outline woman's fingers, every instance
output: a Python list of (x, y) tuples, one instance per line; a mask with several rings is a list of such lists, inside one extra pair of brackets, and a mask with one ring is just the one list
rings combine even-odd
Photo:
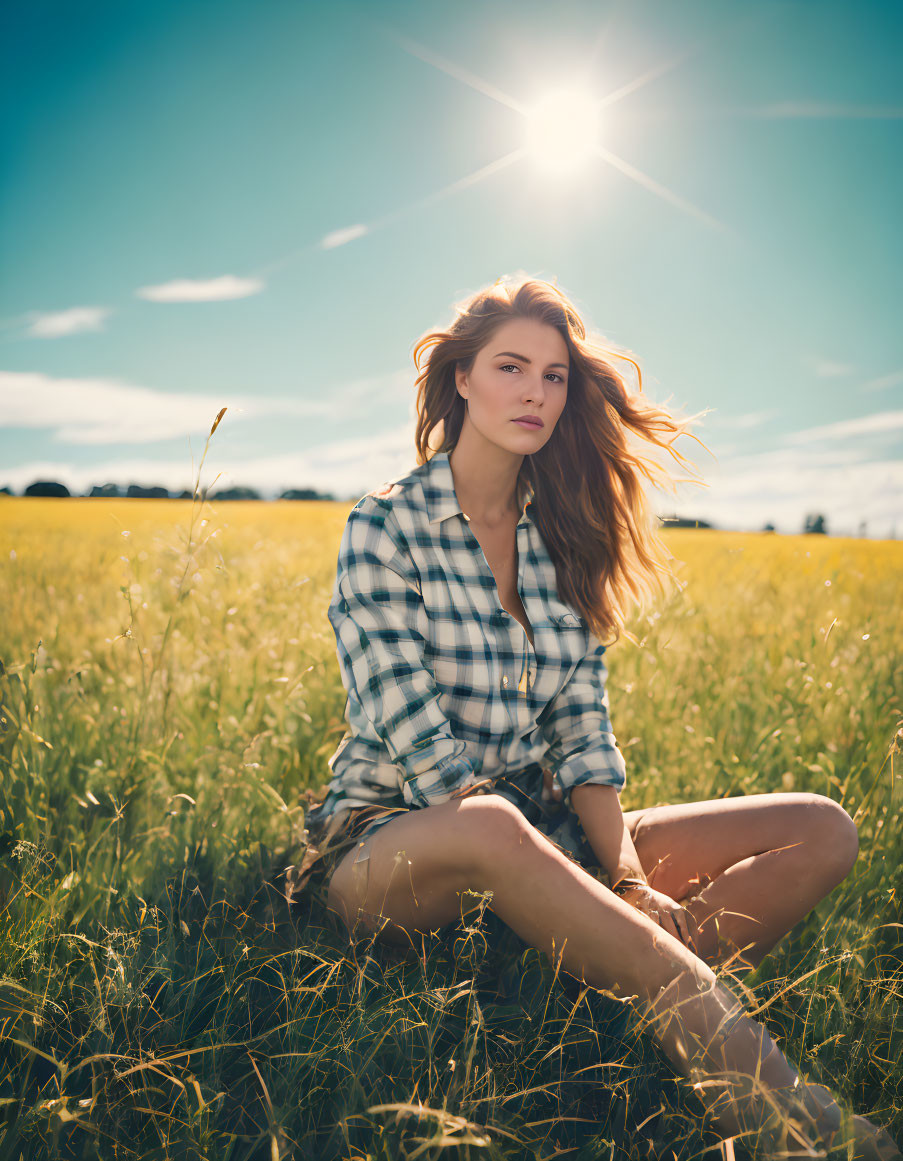
[(695, 950), (695, 945), (690, 933), (686, 912), (681, 908), (677, 908), (669, 911), (659, 911), (653, 916), (661, 926), (691, 950)]
[(684, 944), (692, 949), (695, 945), (690, 932), (687, 913), (683, 908), (673, 913), (676, 924), (680, 933), (680, 938)]
[(639, 897), (627, 898), (636, 908), (689, 948), (695, 951), (695, 942), (690, 930), (690, 915), (684, 908), (669, 898), (657, 894), (646, 887), (644, 890), (637, 889)]
[(682, 942), (683, 938), (679, 930), (673, 913), (667, 912), (660, 912), (658, 918), (659, 924), (670, 934)]

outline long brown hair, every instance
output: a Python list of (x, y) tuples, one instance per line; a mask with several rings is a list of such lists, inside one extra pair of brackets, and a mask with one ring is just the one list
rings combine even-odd
[[(512, 280), (501, 279), (456, 306), (457, 317), (446, 331), (430, 331), (416, 342), (413, 355), (418, 372), (416, 444), (418, 465), (439, 451), (451, 452), (457, 443), (464, 420), (465, 402), (455, 386), (455, 366), (469, 372), (476, 356), (502, 324), (514, 318), (528, 318), (556, 327), (568, 346), (570, 363), (567, 400), (553, 434), (537, 454), (526, 455), (518, 478), (517, 499), (522, 504), (529, 485), (534, 491), (531, 515), (554, 563), (559, 597), (579, 611), (600, 640), (619, 637), (632, 606), (665, 589), (665, 577), (675, 580), (668, 551), (656, 533), (658, 522), (649, 507), (641, 476), (657, 487), (672, 488), (676, 476), (644, 451), (665, 450), (693, 479), (692, 464), (672, 445), (678, 435), (685, 434), (694, 417), (678, 419), (663, 407), (650, 404), (643, 395), (641, 370), (635, 359), (588, 337), (584, 323), (568, 298), (554, 284), (529, 277)], [(609, 357), (624, 359), (636, 368), (639, 392), (633, 393)], [(425, 368), (420, 363), (425, 352), (429, 352)]]

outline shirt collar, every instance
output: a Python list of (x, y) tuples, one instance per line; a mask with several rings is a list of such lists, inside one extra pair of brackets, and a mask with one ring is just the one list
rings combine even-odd
[[(448, 452), (437, 452), (424, 465), (423, 487), (429, 524), (438, 523), (452, 516), (460, 514), (466, 520), (470, 520), (463, 512), (454, 489), (454, 483)], [(532, 523), (528, 510), (534, 495), (532, 487), (528, 486), (528, 490), (523, 509), (518, 525)]]

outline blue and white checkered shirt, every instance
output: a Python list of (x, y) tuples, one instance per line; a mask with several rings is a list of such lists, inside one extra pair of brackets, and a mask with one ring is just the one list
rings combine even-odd
[(496, 580), (457, 500), (448, 454), (440, 452), (380, 493), (364, 496), (351, 511), (341, 540), (336, 581), (328, 615), (337, 638), (337, 652), (347, 696), (347, 731), (329, 762), (332, 778), (318, 821), (340, 810), (377, 803), (392, 807), (424, 807), (457, 797), (474, 784), (531, 769), (534, 774), (524, 792), (538, 804), (542, 793), (542, 766), (553, 773), (569, 810), (571, 788), (589, 782), (624, 787), (625, 763), (610, 727), (603, 646), (578, 614), (558, 597), (554, 566), (530, 514), (529, 497), (516, 527), (518, 590), (535, 639), (533, 646), (519, 621), (501, 607)]

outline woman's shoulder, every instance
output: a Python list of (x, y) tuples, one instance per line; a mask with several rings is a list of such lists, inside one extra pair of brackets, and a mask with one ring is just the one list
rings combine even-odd
[(424, 497), (422, 483), (423, 467), (409, 471), (388, 481), (383, 482), (361, 497), (354, 509), (372, 513), (376, 510), (391, 511), (400, 516), (425, 511)]
[(339, 569), (349, 569), (362, 560), (371, 564), (378, 560), (399, 572), (417, 577), (420, 548), (425, 544), (424, 527), (425, 512), (421, 490), (417, 486), (416, 478), (405, 477), (384, 483), (364, 494), (349, 513), (339, 552)]
[[(367, 493), (362, 499), (371, 498), (380, 501), (390, 501), (404, 495), (404, 488), (399, 482), (393, 483), (385, 483)], [(380, 506), (392, 506), (387, 503)]]
[(426, 515), (423, 493), (416, 471), (383, 483), (363, 495), (354, 506), (348, 516), (344, 541), (346, 549), (374, 549), (378, 552), (402, 549), (410, 555), (412, 544), (423, 542), (423, 528)]

